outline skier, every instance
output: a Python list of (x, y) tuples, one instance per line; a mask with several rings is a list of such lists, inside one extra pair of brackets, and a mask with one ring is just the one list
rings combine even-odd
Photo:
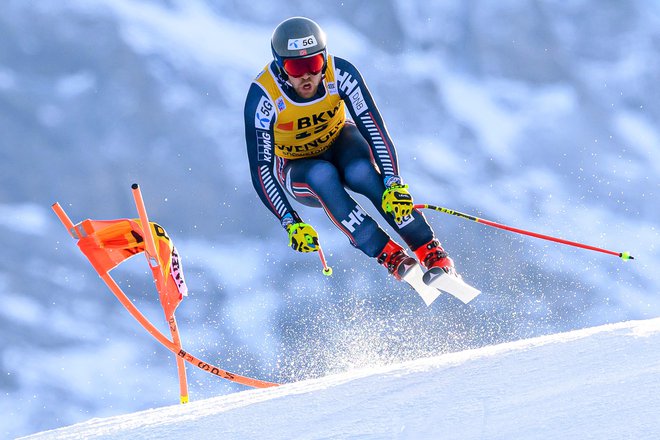
[[(299, 252), (318, 251), (318, 234), (311, 225), (304, 223), (289, 201), (287, 194), (304, 205), (323, 208), (330, 219), (348, 238), (352, 245), (382, 264), (398, 281), (416, 263), (347, 192), (347, 188), (368, 198), (414, 253), (425, 268), (438, 267), (449, 273), (455, 273), (453, 262), (442, 247), (422, 214), (413, 208), (413, 200), (399, 173), (396, 150), (374, 101), (359, 71), (348, 61), (326, 53), (326, 35), (316, 22), (304, 17), (292, 17), (279, 24), (272, 35), (271, 46), (274, 59), (259, 74), (250, 86), (244, 109), (246, 143), (253, 185), (265, 206), (278, 218), (288, 234), (290, 247)], [(347, 120), (346, 109), (353, 120)]]

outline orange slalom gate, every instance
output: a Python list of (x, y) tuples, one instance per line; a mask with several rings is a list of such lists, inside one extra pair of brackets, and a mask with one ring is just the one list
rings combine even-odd
[[(180, 402), (186, 404), (189, 400), (185, 361), (211, 374), (236, 383), (255, 388), (264, 388), (278, 386), (278, 384), (235, 374), (206, 362), (185, 351), (182, 347), (180, 336), (174, 312), (182, 298), (181, 287), (185, 286), (177, 252), (163, 228), (148, 220), (145, 205), (138, 185), (133, 183), (132, 190), (139, 217), (136, 221), (127, 219), (97, 221), (88, 219), (74, 225), (59, 203), (53, 203), (52, 208), (72, 237), (78, 241), (78, 246), (111, 291), (132, 316), (160, 343), (176, 355), (177, 366), (180, 389)], [(129, 257), (144, 252), (151, 270), (172, 338), (171, 340), (161, 333), (137, 308), (109, 274), (110, 270)]]

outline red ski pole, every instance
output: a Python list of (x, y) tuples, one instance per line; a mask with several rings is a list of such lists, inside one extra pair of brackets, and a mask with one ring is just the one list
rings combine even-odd
[(483, 219), (467, 214), (452, 210), (447, 208), (426, 204), (413, 205), (415, 209), (430, 209), (452, 215), (486, 225), (516, 233), (530, 236), (567, 245), (612, 255), (616, 256), (625, 261), (634, 259), (629, 252), (617, 252), (563, 239), (537, 233), (497, 223), (489, 220)]
[(324, 254), (320, 245), (318, 245), (318, 251), (321, 262), (323, 266), (323, 274), (327, 276), (331, 276), (333, 272), (331, 267), (327, 264)]

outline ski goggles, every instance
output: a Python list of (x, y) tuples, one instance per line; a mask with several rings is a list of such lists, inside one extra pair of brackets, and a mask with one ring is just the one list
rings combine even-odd
[(301, 77), (307, 73), (313, 75), (317, 75), (322, 71), (325, 61), (323, 55), (320, 53), (311, 57), (303, 58), (299, 58), (285, 59), (283, 63), (284, 69), (289, 76), (296, 78)]

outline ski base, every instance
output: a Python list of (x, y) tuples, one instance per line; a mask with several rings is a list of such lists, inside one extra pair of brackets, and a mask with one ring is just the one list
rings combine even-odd
[(430, 287), (441, 290), (455, 297), (464, 303), (467, 304), (479, 295), (481, 291), (468, 284), (458, 275), (449, 274), (440, 268), (434, 267), (423, 274), (422, 280), (424, 284)]

